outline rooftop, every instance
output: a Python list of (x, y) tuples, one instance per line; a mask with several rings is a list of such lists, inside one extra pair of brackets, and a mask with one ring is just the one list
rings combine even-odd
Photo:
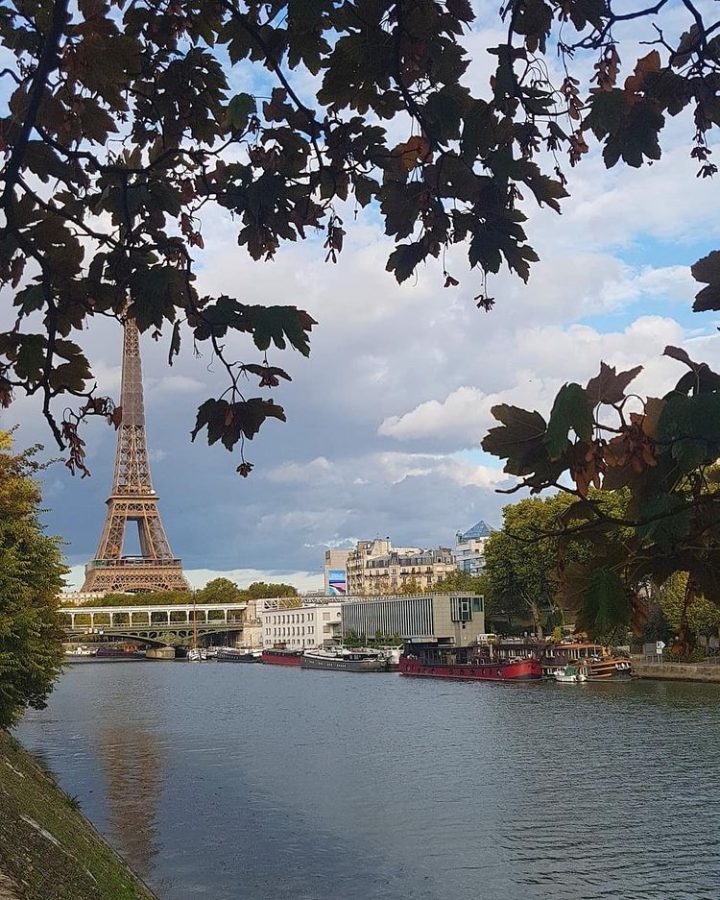
[(459, 541), (463, 542), (475, 539), (489, 537), (491, 533), (489, 526), (482, 520), (480, 520), (467, 531), (459, 536)]

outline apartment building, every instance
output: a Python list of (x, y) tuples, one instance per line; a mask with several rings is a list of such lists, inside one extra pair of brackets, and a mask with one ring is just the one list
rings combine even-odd
[(485, 564), (485, 545), (491, 533), (490, 529), (485, 522), (481, 520), (464, 533), (460, 532), (456, 533), (456, 545), (454, 551), (457, 569), (474, 576), (479, 574), (483, 571)]
[(348, 588), (348, 581), (347, 566), (350, 550), (330, 549), (325, 552), (324, 577), (324, 593), (328, 596), (343, 596), (347, 594)]
[(389, 538), (358, 542), (356, 549), (350, 552), (347, 563), (348, 585), (348, 595), (362, 596), (395, 593), (409, 585), (414, 586), (418, 592), (427, 590), (456, 569), (451, 548), (440, 548), (425, 550), (418, 548), (393, 548)]

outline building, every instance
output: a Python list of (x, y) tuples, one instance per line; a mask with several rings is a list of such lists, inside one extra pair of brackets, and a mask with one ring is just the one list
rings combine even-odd
[(347, 562), (347, 583), (348, 595), (362, 595), (364, 591), (365, 568), (367, 561), (371, 558), (387, 554), (391, 548), (390, 538), (365, 541), (358, 541), (355, 548), (348, 553)]
[(480, 520), (474, 526), (464, 533), (460, 532), (456, 533), (456, 544), (454, 553), (457, 569), (472, 575), (478, 575), (483, 571), (485, 564), (485, 545), (492, 532), (484, 521)]
[(262, 608), (258, 605), (258, 614), (262, 624), (262, 647), (267, 648), (281, 647), (292, 650), (302, 650), (331, 645), (342, 638), (341, 621), (341, 602), (333, 602), (303, 605), (294, 607), (271, 606), (266, 602)]
[(372, 596), (382, 594), (392, 594), (409, 585), (420, 592), (431, 587), (456, 570), (451, 548), (440, 548), (425, 550), (418, 548), (394, 548), (389, 538), (370, 541), (359, 541), (355, 549), (349, 553), (347, 562), (348, 588), (347, 593), (351, 596)]
[(329, 549), (325, 553), (324, 577), (325, 585), (325, 595), (330, 596), (343, 596), (347, 594), (348, 586), (347, 564), (350, 550)]
[(431, 593), (422, 596), (404, 597), (381, 597), (369, 599), (348, 599), (342, 606), (342, 636), (352, 633), (372, 638), (379, 632), (385, 635), (397, 635), (405, 641), (424, 643), (430, 642), (447, 645), (466, 646), (477, 642), (478, 636), (485, 633), (484, 597), (476, 595), (458, 595)]
[(363, 594), (372, 596), (384, 594), (393, 594), (410, 584), (418, 592), (426, 590), (456, 570), (452, 551), (448, 548), (440, 548), (429, 550), (413, 549), (395, 549), (389, 553), (368, 559), (366, 564)]

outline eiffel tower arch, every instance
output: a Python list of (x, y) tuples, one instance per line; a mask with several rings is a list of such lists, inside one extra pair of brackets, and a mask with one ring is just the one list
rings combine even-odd
[[(127, 318), (124, 324), (121, 397), (122, 419), (118, 432), (112, 490), (107, 502), (108, 510), (95, 558), (86, 565), (83, 592), (126, 592), (174, 590), (187, 591), (189, 586), (183, 574), (181, 559), (174, 558), (160, 517), (157, 496), (152, 486), (146, 436), (139, 334), (135, 320)], [(136, 523), (139, 533), (140, 556), (124, 556), (122, 551), (128, 522)]]

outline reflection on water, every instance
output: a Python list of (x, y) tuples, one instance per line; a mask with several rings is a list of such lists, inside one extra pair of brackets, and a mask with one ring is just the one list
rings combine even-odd
[(113, 842), (140, 877), (146, 878), (150, 871), (150, 863), (157, 851), (155, 820), (161, 783), (160, 773), (164, 762), (160, 757), (161, 744), (152, 732), (134, 726), (132, 720), (100, 727), (96, 748), (106, 784), (105, 792)]
[(644, 682), (622, 685), (507, 685), (411, 680), (390, 674), (369, 676), (287, 670), (269, 666), (150, 664), (78, 666), (63, 677), (46, 711), (28, 713), (17, 734), (31, 750), (41, 748), (65, 790), (80, 797), (84, 812), (136, 866), (163, 899), (430, 900), (471, 897), (492, 900), (717, 899), (720, 876), (720, 835), (716, 814), (720, 766), (720, 686)]

